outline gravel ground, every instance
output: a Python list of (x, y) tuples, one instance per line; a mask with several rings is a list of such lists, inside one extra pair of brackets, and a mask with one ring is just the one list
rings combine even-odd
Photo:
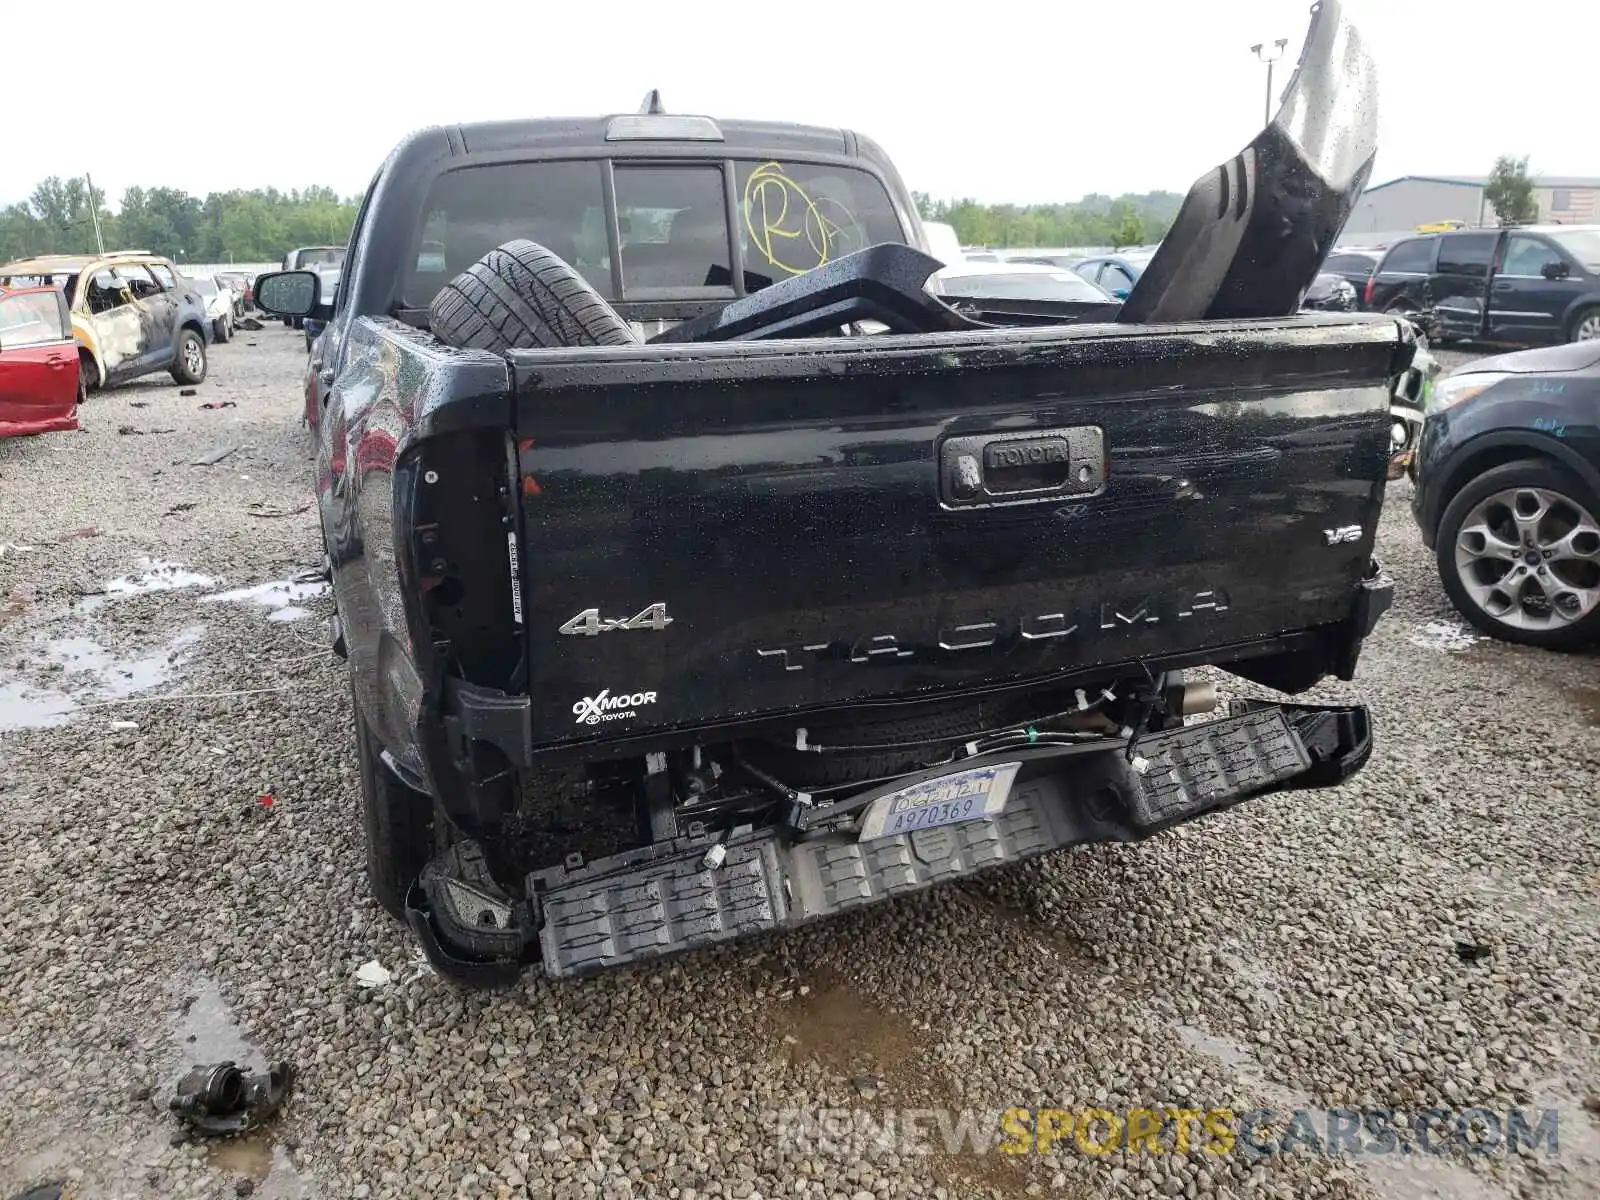
[[(1582, 1197), (1600, 1188), (1600, 1039), (1600, 841), (1594, 818), (1600, 673), (1594, 656), (1556, 656), (1470, 639), (1449, 610), (1396, 485), (1379, 537), (1399, 598), (1367, 649), (1356, 684), (1325, 689), (1372, 704), (1380, 740), (1372, 764), (1345, 789), (1266, 798), (1135, 847), (1092, 848), (753, 944), (559, 986), (533, 975), (503, 994), (460, 993), (421, 967), (409, 939), (365, 895), (356, 811), (357, 784), (345, 679), (318, 646), (326, 597), (259, 589), (317, 561), (318, 538), (309, 499), (309, 437), (299, 426), (300, 337), (274, 325), (213, 350), (212, 378), (186, 398), (164, 376), (90, 398), (80, 433), (0, 445), (0, 1195), (52, 1178), (81, 1196), (758, 1196), (1220, 1196)], [(1082, 1154), (1068, 1143), (1049, 1156), (808, 1144), (784, 1135), (784, 1112), (842, 1107), (882, 1119), (905, 1109), (969, 1110), (996, 1137), (994, 1111), (1012, 1107), (1556, 1106), (1560, 1154), (1406, 1155)], [(300, 1072), (292, 1103), (264, 1135), (222, 1146), (174, 1143), (164, 1098), (186, 1063), (220, 1057), (288, 1059)], [(363, 991), (355, 972), (372, 959), (394, 972), (388, 985)], [(241, 448), (214, 466), (190, 462), (228, 444)]]

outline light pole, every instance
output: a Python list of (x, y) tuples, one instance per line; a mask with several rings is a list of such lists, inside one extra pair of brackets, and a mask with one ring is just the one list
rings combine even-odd
[(1267, 79), (1264, 124), (1270, 123), (1272, 118), (1272, 86), (1273, 64), (1282, 57), (1287, 44), (1287, 38), (1279, 38), (1272, 43), (1272, 49), (1268, 50), (1263, 42), (1252, 46), (1251, 50), (1267, 67)]

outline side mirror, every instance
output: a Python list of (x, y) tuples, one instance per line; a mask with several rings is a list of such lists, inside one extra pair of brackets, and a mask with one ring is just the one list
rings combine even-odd
[(1548, 280), (1559, 280), (1567, 278), (1570, 273), (1569, 265), (1563, 261), (1546, 262), (1541, 269), (1541, 275)]
[(317, 306), (321, 278), (314, 272), (294, 270), (265, 273), (257, 278), (255, 289), (255, 301), (258, 308), (276, 316), (301, 317), (309, 315)]

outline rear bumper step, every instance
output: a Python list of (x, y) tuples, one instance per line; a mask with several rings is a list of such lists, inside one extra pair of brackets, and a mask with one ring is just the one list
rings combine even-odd
[(535, 871), (527, 877), (528, 908), (517, 914), (522, 952), (513, 954), (502, 929), (496, 968), (473, 953), (485, 940), (438, 918), (450, 905), (412, 913), (412, 922), (436, 968), (472, 982), (494, 982), (515, 974), (536, 944), (548, 976), (569, 977), (792, 926), (1005, 864), (1017, 863), (1080, 843), (1135, 840), (1267, 791), (1334, 785), (1359, 770), (1372, 752), (1370, 725), (1366, 708), (1243, 703), (1231, 717), (1142, 737), (1131, 759), (1121, 744), (1088, 753), (1044, 746), (962, 760), (962, 769), (990, 760), (1022, 761), (1006, 807), (994, 817), (858, 842), (853, 833), (818, 833), (799, 840), (783, 826), (686, 836), (592, 862)]

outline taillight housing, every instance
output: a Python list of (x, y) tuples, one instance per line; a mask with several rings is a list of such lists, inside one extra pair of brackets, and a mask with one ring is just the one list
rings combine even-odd
[(1367, 279), (1363, 292), (1362, 303), (1364, 307), (1370, 307), (1375, 287), (1376, 277), (1376, 272)]

